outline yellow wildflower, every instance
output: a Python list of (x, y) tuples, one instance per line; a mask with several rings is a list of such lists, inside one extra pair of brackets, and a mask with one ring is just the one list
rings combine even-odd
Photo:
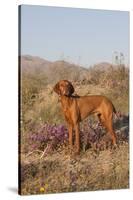
[(45, 192), (45, 188), (43, 187), (41, 187), (40, 190), (40, 192)]

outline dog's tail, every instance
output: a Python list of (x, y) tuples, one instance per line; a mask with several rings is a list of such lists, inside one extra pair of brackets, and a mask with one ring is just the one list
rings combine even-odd
[(115, 108), (115, 107), (112, 103), (113, 108), (113, 112), (117, 118), (118, 120), (119, 116), (119, 115)]

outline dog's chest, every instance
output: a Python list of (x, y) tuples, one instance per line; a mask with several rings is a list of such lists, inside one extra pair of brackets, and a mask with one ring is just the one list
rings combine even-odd
[(61, 102), (63, 113), (67, 122), (72, 124), (73, 122), (77, 120), (78, 116), (78, 112), (76, 100), (74, 98), (62, 96), (61, 98)]
[(67, 104), (63, 104), (65, 105), (62, 105), (62, 108), (65, 119), (68, 123), (72, 123), (72, 115), (71, 106)]
[(66, 107), (63, 107), (63, 111), (65, 118), (68, 122), (71, 121), (71, 115), (70, 108)]

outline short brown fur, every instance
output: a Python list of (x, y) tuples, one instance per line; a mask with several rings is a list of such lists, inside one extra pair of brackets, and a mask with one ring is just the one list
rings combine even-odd
[(111, 101), (106, 97), (101, 95), (81, 96), (71, 96), (74, 92), (74, 90), (73, 86), (69, 81), (65, 80), (61, 80), (54, 86), (54, 90), (60, 97), (62, 108), (66, 121), (68, 125), (69, 137), (69, 144), (71, 149), (72, 149), (73, 143), (73, 130), (75, 130), (76, 150), (77, 153), (81, 152), (80, 151), (80, 122), (90, 115), (92, 114), (96, 114), (97, 115), (100, 122), (109, 132), (111, 136), (113, 144), (116, 145), (116, 136), (115, 132), (113, 128), (113, 123), (112, 121), (113, 117), (113, 113), (117, 113)]

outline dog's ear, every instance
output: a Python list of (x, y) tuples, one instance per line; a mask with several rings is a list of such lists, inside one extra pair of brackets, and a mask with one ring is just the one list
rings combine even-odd
[(60, 93), (59, 83), (57, 83), (54, 87), (53, 89), (55, 93), (56, 92), (59, 96), (61, 92)]
[(72, 84), (70, 82), (69, 87), (69, 92), (71, 96), (74, 92), (74, 88)]

